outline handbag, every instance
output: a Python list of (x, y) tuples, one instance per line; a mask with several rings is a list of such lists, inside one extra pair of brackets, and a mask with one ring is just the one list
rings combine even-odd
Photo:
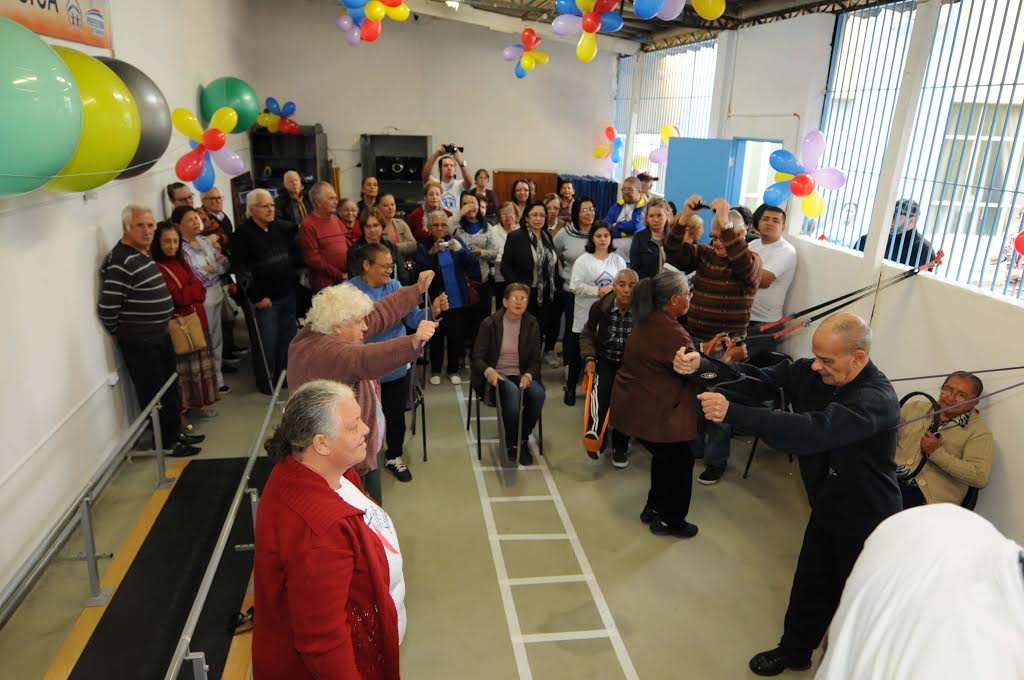
[(467, 277), (466, 280), (469, 300), (467, 306), (475, 306), (481, 301), (481, 290), (482, 284), (480, 281)]
[[(206, 335), (202, 327), (201, 321), (197, 313), (194, 309), (188, 314), (172, 317), (168, 323), (168, 329), (174, 352), (178, 356), (188, 355), (207, 348)], [(180, 288), (181, 283), (171, 270), (159, 264), (160, 268), (168, 273)]]

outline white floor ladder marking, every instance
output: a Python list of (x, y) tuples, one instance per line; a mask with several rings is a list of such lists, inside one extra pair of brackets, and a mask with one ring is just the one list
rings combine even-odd
[[(533, 680), (525, 645), (578, 640), (609, 638), (626, 680), (639, 679), (600, 587), (596, 579), (544, 457), (536, 456), (534, 466), (520, 467), (516, 471), (540, 471), (548, 490), (548, 495), (509, 497), (492, 497), (488, 495), (484, 472), (503, 472), (508, 469), (500, 466), (483, 466), (476, 458), (476, 442), (470, 431), (466, 431), (467, 450), (473, 469), (507, 623), (520, 680)], [(603, 629), (530, 634), (522, 634), (512, 591), (514, 587), (574, 582), (586, 583), (601, 619)], [(582, 574), (521, 578), (509, 578), (500, 543), (507, 541), (553, 541), (568, 540), (580, 567)], [(534, 534), (498, 534), (493, 511), (494, 504), (513, 502), (552, 502), (566, 533)], [(461, 385), (455, 388), (462, 423), (466, 423), (466, 399)], [(497, 443), (499, 439), (482, 439), (480, 443)]]

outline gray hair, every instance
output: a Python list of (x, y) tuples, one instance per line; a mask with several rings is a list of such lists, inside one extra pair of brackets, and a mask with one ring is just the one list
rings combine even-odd
[(247, 194), (246, 201), (246, 212), (251, 213), (253, 206), (257, 203), (260, 198), (273, 202), (273, 198), (269, 191), (265, 189), (254, 189)]
[(353, 388), (338, 382), (327, 380), (315, 380), (305, 384), (291, 395), (285, 407), (281, 421), (271, 437), (265, 442), (264, 447), (273, 462), (278, 463), (284, 460), (287, 456), (300, 454), (311, 446), (314, 438), (318, 433), (333, 438), (343, 424), (338, 421), (336, 410), (337, 404), (356, 399)]
[(441, 216), (444, 220), (447, 225), (449, 219), (447, 214), (442, 210), (433, 210), (428, 213), (425, 217), (426, 221), (426, 225), (429, 229), (430, 224), (435, 216)]
[(322, 199), (327, 189), (333, 189), (333, 185), (326, 181), (317, 181), (312, 187), (309, 193), (310, 199), (313, 203), (315, 207), (318, 201)]
[(282, 181), (286, 181), (290, 176), (294, 176), (301, 181), (301, 175), (297, 171), (293, 170), (288, 170), (290, 171), (285, 172), (282, 178)]
[(640, 278), (638, 272), (629, 268), (625, 268), (620, 270), (616, 275), (615, 280), (617, 281), (620, 277), (627, 276), (631, 276), (635, 280), (639, 282)]
[(332, 333), (335, 326), (363, 319), (373, 311), (374, 304), (371, 298), (352, 284), (337, 284), (323, 289), (314, 296), (310, 310), (306, 314), (307, 325), (315, 332), (326, 335)]
[(627, 184), (631, 184), (639, 186), (640, 182), (636, 177), (632, 176), (628, 176), (622, 181), (622, 186), (626, 186)]
[(136, 215), (146, 213), (153, 215), (153, 212), (151, 208), (138, 204), (128, 204), (122, 209), (121, 216), (122, 227), (126, 229), (131, 225), (132, 218)]
[(672, 297), (689, 294), (689, 288), (686, 275), (681, 272), (665, 270), (652, 278), (641, 280), (633, 290), (631, 301), (631, 308), (633, 315), (637, 322), (642, 322), (657, 310), (662, 309)]
[(825, 331), (833, 334), (842, 340), (848, 352), (863, 350), (866, 354), (870, 353), (872, 341), (872, 329), (864, 319), (855, 314), (847, 312), (840, 312), (826, 318), (819, 328), (820, 331)]
[(741, 213), (737, 210), (731, 209), (728, 213), (728, 218), (731, 228), (737, 229), (745, 227), (746, 223)]

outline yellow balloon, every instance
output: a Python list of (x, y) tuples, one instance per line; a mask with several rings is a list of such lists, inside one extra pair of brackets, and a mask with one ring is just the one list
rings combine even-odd
[(598, 146), (594, 148), (593, 155), (594, 157), (599, 159), (603, 158), (608, 155), (609, 151), (608, 147), (604, 146)]
[(549, 55), (546, 51), (534, 49), (530, 53), (533, 57), (536, 64), (539, 65), (546, 65), (549, 61)]
[(639, 171), (646, 169), (648, 165), (648, 157), (642, 154), (638, 154), (634, 156), (631, 165), (633, 169)]
[(667, 144), (669, 140), (674, 132), (673, 127), (669, 125), (663, 125), (660, 130), (660, 137), (663, 144)]
[(383, 19), (386, 12), (384, 4), (378, 0), (370, 0), (365, 6), (365, 17), (373, 21), (379, 21)]
[(777, 171), (774, 176), (775, 182), (789, 181), (789, 180), (793, 179), (794, 175)]
[(576, 55), (580, 61), (587, 63), (594, 59), (597, 49), (597, 43), (595, 35), (591, 33), (584, 32), (579, 39), (576, 50)]
[(402, 4), (396, 7), (385, 7), (386, 16), (390, 19), (397, 22), (404, 22), (410, 17), (410, 8), (404, 1)]
[(203, 128), (194, 113), (184, 108), (176, 108), (171, 115), (173, 126), (180, 132), (196, 142), (200, 142), (203, 134)]
[(592, 11), (594, 7), (596, 0), (576, 0), (576, 4), (580, 11), (586, 13)]
[(238, 116), (236, 111), (229, 107), (221, 107), (216, 111), (211, 119), (210, 127), (218, 129), (227, 134), (232, 132), (237, 124), (238, 120)]
[(125, 169), (135, 155), (141, 137), (141, 123), (138, 108), (127, 86), (109, 67), (92, 57), (73, 49), (55, 46), (54, 49), (68, 67), (78, 86), (82, 102), (83, 116), (82, 134), (77, 148), (71, 159), (56, 177), (45, 184), (44, 188), (51, 191), (80, 192), (96, 188), (113, 179)]
[(823, 213), (825, 204), (819, 193), (815, 191), (801, 199), (801, 206), (805, 216), (809, 218), (814, 218), (818, 217)]
[(715, 20), (722, 16), (726, 8), (726, 4), (725, 0), (692, 0), (691, 4), (698, 15), (707, 20)]
[(280, 116), (269, 113), (262, 113), (257, 116), (256, 121), (258, 125), (267, 128), (270, 132), (274, 133), (278, 132)]
[(535, 59), (531, 52), (525, 52), (520, 59), (520, 65), (527, 71), (532, 71), (535, 67), (536, 64)]

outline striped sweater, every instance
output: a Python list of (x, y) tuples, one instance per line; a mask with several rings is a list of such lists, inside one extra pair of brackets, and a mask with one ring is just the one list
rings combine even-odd
[(152, 259), (147, 255), (119, 242), (106, 257), (100, 269), (101, 286), (98, 313), (101, 321), (109, 333), (122, 337), (156, 336), (167, 333), (167, 324), (173, 313), (173, 302), (162, 275)]
[[(667, 262), (685, 273), (696, 272), (692, 288), (692, 297), (687, 317), (689, 330), (694, 339), (704, 341), (721, 332), (744, 335), (749, 323), (751, 309), (761, 276), (761, 260), (759, 255), (749, 250), (744, 238), (733, 238), (725, 244), (727, 257), (718, 257), (712, 246), (684, 243), (680, 232), (674, 229), (666, 237), (664, 248)], [(727, 229), (722, 235), (728, 238), (736, 232)]]

